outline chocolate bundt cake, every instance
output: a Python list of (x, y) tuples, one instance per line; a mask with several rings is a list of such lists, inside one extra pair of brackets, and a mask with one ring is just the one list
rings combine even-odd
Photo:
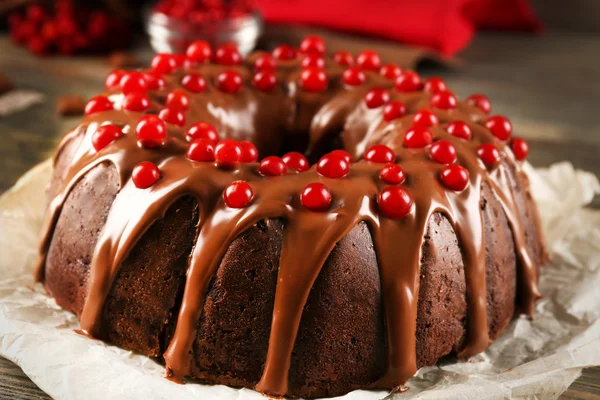
[(234, 46), (226, 45), (213, 51), (204, 41), (191, 44), (186, 55), (157, 54), (148, 71), (114, 71), (106, 78), (106, 93), (89, 101), (83, 123), (65, 137), (57, 152), (36, 277), (60, 306), (78, 315), (82, 333), (154, 357), (166, 364), (167, 375), (173, 379), (194, 378), (202, 382), (252, 388), (267, 395), (313, 397), (341, 395), (355, 389), (394, 389), (402, 386), (421, 366), (432, 365), (448, 353), (465, 358), (483, 351), (504, 330), (515, 313), (532, 314), (538, 294), (537, 280), (546, 255), (536, 209), (521, 164), (528, 154), (527, 143), (513, 136), (510, 122), (503, 116), (489, 116), (490, 104), (485, 96), (475, 94), (460, 102), (440, 78), (423, 79), (414, 72), (381, 62), (376, 52), (364, 51), (355, 58), (344, 51), (327, 58), (322, 39), (308, 36), (298, 50), (286, 45), (242, 58)]

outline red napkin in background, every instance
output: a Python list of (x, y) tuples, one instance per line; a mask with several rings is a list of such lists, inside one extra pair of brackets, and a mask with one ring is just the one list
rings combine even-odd
[(542, 27), (527, 0), (293, 0), (254, 0), (267, 21), (277, 23), (305, 24), (366, 34), (433, 49), (446, 56), (452, 56), (464, 48), (472, 38), (477, 29), (517, 30), (538, 32)]

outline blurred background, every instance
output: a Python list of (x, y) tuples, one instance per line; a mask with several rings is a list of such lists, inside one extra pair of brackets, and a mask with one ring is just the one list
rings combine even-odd
[[(384, 62), (416, 70), (424, 76), (441, 76), (459, 97), (465, 98), (472, 93), (484, 93), (492, 102), (492, 113), (506, 115), (512, 120), (515, 134), (528, 140), (530, 147), (529, 161), (538, 168), (566, 159), (577, 167), (600, 175), (600, 135), (597, 121), (600, 104), (600, 1), (596, 0), (273, 0), (46, 0), (0, 0), (0, 188), (0, 195), (32, 166), (51, 156), (62, 135), (77, 124), (87, 100), (103, 90), (105, 78), (114, 69), (147, 66), (154, 52), (182, 52), (191, 40), (204, 39), (216, 45), (234, 41), (244, 54), (256, 48), (270, 50), (284, 42), (296, 47), (307, 34), (318, 34), (326, 40), (328, 53), (344, 50), (355, 55), (364, 48), (377, 51)], [(0, 398), (22, 399), (47, 398), (12, 364), (0, 358)], [(562, 398), (600, 399), (600, 369), (588, 369)], [(600, 207), (597, 197), (592, 205)]]

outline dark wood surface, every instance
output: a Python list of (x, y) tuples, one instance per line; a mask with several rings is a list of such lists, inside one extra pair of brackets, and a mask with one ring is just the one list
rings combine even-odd
[[(546, 166), (557, 161), (570, 160), (576, 167), (591, 171), (600, 177), (600, 129), (597, 122), (600, 97), (600, 35), (562, 32), (536, 37), (490, 34), (480, 35), (461, 56), (465, 63), (459, 68), (438, 68), (429, 66), (422, 70), (424, 74), (443, 76), (456, 93), (462, 96), (475, 92), (485, 92), (492, 100), (494, 112), (508, 115), (513, 123), (516, 135), (525, 137), (531, 144), (530, 162), (536, 166)], [(21, 49), (16, 49), (4, 38), (0, 37), (0, 72), (8, 76), (18, 88), (38, 90), (47, 96), (44, 103), (0, 119), (0, 193), (12, 185), (18, 177), (34, 165), (50, 156), (62, 134), (77, 124), (77, 118), (60, 118), (55, 115), (56, 97), (66, 94), (80, 94), (87, 98), (100, 91), (105, 76), (111, 68), (101, 58), (34, 58)], [(0, 357), (0, 399), (49, 399), (23, 373), (19, 367)], [(590, 368), (562, 395), (563, 399), (600, 399), (600, 368)], [(393, 52), (394, 46), (384, 43), (375, 43), (384, 52)], [(150, 51), (141, 45), (139, 55), (147, 60)], [(592, 206), (600, 208), (600, 199), (596, 198)]]

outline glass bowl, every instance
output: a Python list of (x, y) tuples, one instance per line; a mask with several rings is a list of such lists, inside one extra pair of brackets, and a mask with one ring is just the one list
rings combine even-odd
[(263, 21), (261, 15), (256, 11), (238, 17), (225, 19), (218, 21), (210, 21), (200, 24), (196, 24), (189, 20), (175, 19), (155, 10), (148, 10), (146, 14), (146, 30), (149, 36), (151, 45), (156, 52), (177, 53), (183, 53), (190, 43), (197, 40), (204, 40), (210, 43), (213, 47), (228, 43), (235, 43), (242, 54), (246, 55), (255, 48), (257, 41), (263, 30)]

